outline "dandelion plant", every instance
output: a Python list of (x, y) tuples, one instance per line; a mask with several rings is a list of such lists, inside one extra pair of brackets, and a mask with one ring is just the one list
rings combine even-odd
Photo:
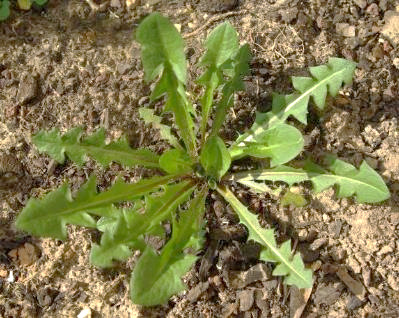
[[(58, 162), (63, 164), (67, 157), (82, 167), (89, 156), (105, 167), (115, 161), (126, 167), (141, 166), (154, 169), (154, 176), (134, 183), (127, 183), (118, 178), (106, 191), (98, 193), (96, 178), (92, 176), (73, 196), (68, 183), (40, 198), (31, 198), (16, 220), (17, 228), (35, 235), (64, 240), (67, 236), (67, 225), (71, 224), (93, 228), (102, 233), (100, 241), (93, 244), (90, 256), (92, 264), (105, 268), (113, 266), (115, 261), (125, 261), (136, 251), (141, 251), (131, 276), (130, 295), (134, 303), (149, 306), (166, 303), (170, 297), (185, 289), (182, 278), (197, 260), (204, 241), (204, 216), (209, 192), (217, 191), (231, 206), (248, 232), (248, 239), (261, 244), (260, 260), (274, 263), (273, 275), (282, 277), (284, 283), (302, 288), (311, 287), (313, 282), (312, 271), (306, 267), (299, 253), (293, 251), (290, 239), (278, 246), (274, 229), (260, 226), (257, 215), (251, 212), (234, 194), (232, 184), (239, 183), (257, 192), (266, 191), (273, 182), (282, 182), (291, 185), (306, 181), (316, 193), (335, 185), (338, 198), (352, 197), (359, 203), (376, 203), (389, 198), (389, 192), (383, 180), (365, 161), (357, 168), (335, 157), (326, 156), (325, 165), (321, 166), (308, 159), (294, 165), (291, 161), (303, 152), (304, 140), (300, 131), (291, 124), (296, 120), (306, 125), (308, 108), (310, 102), (320, 109), (324, 108), (327, 95), (336, 96), (342, 86), (351, 82), (355, 68), (354, 62), (339, 58), (330, 58), (326, 65), (310, 67), (310, 77), (292, 77), (294, 92), (288, 95), (273, 94), (271, 111), (258, 114), (252, 127), (227, 146), (219, 134), (226, 116), (233, 105), (235, 93), (244, 89), (243, 77), (249, 73), (250, 50), (248, 44), (239, 45), (237, 33), (228, 22), (219, 25), (210, 33), (205, 43), (206, 50), (199, 62), (204, 71), (196, 83), (203, 88), (203, 95), (197, 99), (201, 107), (199, 113), (186, 93), (187, 74), (184, 44), (181, 36), (169, 20), (155, 12), (143, 20), (137, 30), (136, 37), (141, 46), (141, 55), (146, 81), (156, 81), (150, 100), (164, 100), (164, 111), (173, 113), (175, 129), (162, 123), (162, 115), (149, 108), (138, 109), (143, 120), (159, 130), (161, 137), (171, 145), (162, 155), (146, 149), (132, 149), (124, 138), (106, 144), (104, 130), (100, 129), (92, 135), (85, 136), (82, 128), (76, 128), (62, 134), (56, 129), (38, 132), (32, 139), (38, 150), (46, 153)], [(232, 162), (243, 157), (263, 158), (262, 168), (249, 171), (230, 171)], [(165, 240), (163, 247), (157, 250), (146, 243), (148, 234)], [(165, 222), (172, 228), (170, 236), (165, 233)]]

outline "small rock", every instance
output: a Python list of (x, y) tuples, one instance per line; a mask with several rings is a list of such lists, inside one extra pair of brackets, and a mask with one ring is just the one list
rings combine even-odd
[(391, 288), (396, 291), (399, 291), (399, 283), (398, 279), (393, 276), (395, 275), (389, 274), (387, 280), (388, 283)]
[(266, 317), (268, 317), (269, 307), (269, 305), (264, 296), (264, 294), (262, 290), (260, 289), (256, 289), (255, 292), (255, 302), (257, 307), (261, 310), (262, 314)]
[(290, 318), (299, 318), (301, 317), (303, 312), (310, 297), (312, 290), (312, 288), (300, 289), (295, 286), (291, 286), (290, 289), (290, 301), (289, 306), (290, 314)]
[(6, 278), (8, 274), (8, 271), (5, 269), (1, 268), (0, 271), (0, 277), (2, 278)]
[(84, 308), (78, 315), (77, 318), (91, 318), (92, 316), (92, 312), (90, 308), (88, 307)]
[(323, 285), (319, 285), (319, 286), (315, 292), (314, 299), (314, 303), (317, 305), (321, 304), (330, 305), (334, 304), (338, 299), (340, 297), (341, 293), (337, 288), (337, 287), (331, 284), (330, 285), (326, 285), (322, 284)]
[(373, 16), (377, 16), (379, 13), (379, 9), (377, 4), (375, 3), (373, 3), (369, 5), (366, 10), (367, 13)]
[(347, 309), (351, 311), (352, 311), (360, 307), (363, 303), (360, 299), (355, 296), (351, 296), (347, 304)]
[(248, 285), (257, 281), (266, 281), (272, 278), (271, 270), (269, 269), (267, 265), (262, 263), (258, 263), (246, 271), (237, 273), (232, 272), (231, 275), (229, 273), (229, 281), (228, 285), (232, 288), (243, 288)]
[(386, 11), (384, 18), (385, 24), (380, 32), (391, 41), (391, 44), (395, 46), (399, 44), (399, 12), (391, 11)]
[(319, 257), (320, 255), (319, 251), (314, 251), (316, 250), (311, 249), (308, 243), (299, 243), (297, 248), (300, 253), (302, 257), (303, 261), (308, 263), (316, 261)]
[(318, 238), (320, 239), (316, 239), (310, 246), (310, 249), (315, 251), (316, 250), (320, 248), (326, 244), (328, 242), (326, 238)]
[(363, 269), (362, 268), (362, 273), (363, 281), (366, 287), (369, 287), (371, 282), (371, 270), (367, 268)]
[(122, 7), (120, 1), (118, 0), (111, 0), (110, 5), (112, 7), (116, 8), (120, 8)]
[(29, 243), (25, 243), (24, 245), (18, 248), (12, 249), (8, 254), (13, 260), (14, 262), (18, 262), (19, 264), (23, 266), (27, 266), (31, 265), (39, 258), (39, 254), (37, 248), (33, 245)]
[(366, 8), (367, 4), (367, 0), (354, 0), (355, 4), (362, 9)]
[(209, 288), (209, 283), (208, 281), (206, 282), (201, 282), (191, 289), (187, 295), (187, 299), (191, 302), (193, 302), (197, 301), (200, 296)]
[(17, 97), (18, 102), (22, 105), (26, 105), (27, 104), (36, 98), (38, 91), (38, 85), (37, 78), (33, 76), (30, 74), (26, 73), (22, 78), (19, 84), (18, 90)]
[(393, 252), (393, 248), (389, 245), (386, 245), (382, 247), (377, 253), (377, 255), (382, 255), (387, 254)]
[(243, 312), (245, 312), (249, 310), (253, 305), (254, 301), (254, 290), (252, 289), (247, 289), (238, 292), (237, 297), (239, 301), (239, 310)]
[(347, 23), (337, 23), (336, 26), (336, 32), (341, 35), (345, 37), (355, 37), (356, 33), (356, 29), (355, 26), (352, 26)]

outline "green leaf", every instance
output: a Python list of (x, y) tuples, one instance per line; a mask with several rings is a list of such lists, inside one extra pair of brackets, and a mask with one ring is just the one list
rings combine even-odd
[(202, 111), (201, 132), (202, 138), (204, 141), (207, 124), (213, 100), (214, 91), (223, 80), (223, 69), (226, 65), (226, 62), (230, 60), (235, 54), (239, 46), (237, 33), (230, 23), (226, 22), (216, 27), (209, 35), (205, 44), (207, 51), (201, 59), (199, 65), (207, 67), (205, 73), (198, 79), (198, 83), (202, 84), (205, 88), (205, 92), (201, 100)]
[(310, 162), (306, 164), (305, 168), (308, 172), (314, 187), (315, 192), (320, 192), (336, 184), (338, 187), (337, 195), (339, 198), (355, 196), (358, 203), (374, 203), (384, 201), (390, 197), (389, 191), (381, 176), (376, 172), (364, 161), (363, 161), (358, 170), (352, 165), (334, 157), (331, 156), (327, 158), (329, 172), (324, 170), (320, 167)]
[(144, 234), (156, 234), (162, 231), (161, 222), (168, 220), (179, 205), (188, 199), (194, 189), (192, 182), (182, 182), (174, 185), (166, 186), (164, 192), (146, 196), (145, 213), (138, 213), (142, 206), (137, 204), (137, 208), (129, 210), (121, 210), (114, 209), (115, 216), (103, 218), (99, 221), (98, 228), (104, 232), (102, 236), (100, 245), (93, 245), (91, 253), (91, 260), (93, 264), (102, 267), (109, 267), (113, 265), (113, 260), (126, 260), (131, 254), (132, 249), (144, 250)]
[(249, 131), (239, 137), (234, 144), (249, 140), (254, 135), (261, 133), (265, 130), (272, 128), (274, 126), (285, 122), (288, 117), (292, 116), (305, 125), (307, 121), (308, 104), (311, 97), (316, 104), (321, 110), (324, 106), (327, 93), (335, 97), (340, 87), (344, 84), (349, 84), (352, 80), (356, 65), (354, 62), (339, 58), (330, 58), (328, 64), (310, 68), (310, 72), (313, 77), (293, 77), (292, 79), (294, 88), (299, 92), (297, 93), (286, 95), (273, 94), (272, 109), (269, 113), (258, 113), (255, 122)]
[(22, 10), (29, 10), (31, 8), (32, 2), (31, 0), (18, 0), (17, 3), (18, 3), (18, 7)]
[(167, 151), (162, 154), (159, 161), (161, 169), (165, 171), (170, 174), (178, 174), (189, 173), (193, 171), (192, 166), (193, 164), (190, 158), (186, 152), (181, 150), (176, 149), (172, 149)]
[(99, 213), (103, 207), (108, 207), (113, 203), (134, 199), (157, 189), (162, 185), (166, 184), (177, 178), (177, 176), (167, 176), (163, 177), (154, 177), (150, 179), (142, 180), (133, 184), (127, 184), (119, 180), (107, 191), (97, 194), (96, 191), (96, 181), (95, 177), (91, 177), (73, 199), (70, 190), (66, 184), (55, 190), (47, 194), (41, 199), (31, 198), (16, 219), (16, 227), (33, 235), (50, 237), (64, 240), (66, 237), (66, 224), (75, 224), (89, 226), (95, 226), (95, 223), (88, 213), (92, 214), (96, 214), (95, 209), (99, 209), (98, 215), (103, 215), (103, 213)]
[(291, 185), (305, 181), (309, 180), (308, 174), (305, 170), (301, 169), (294, 168), (287, 166), (282, 165), (274, 168), (268, 169), (264, 169), (245, 171), (238, 172), (234, 173), (230, 176), (230, 180), (233, 180), (237, 182), (242, 183), (242, 181), (265, 181), (265, 180), (274, 182), (279, 181), (284, 182), (291, 186)]
[(271, 158), (271, 166), (281, 165), (295, 158), (303, 149), (304, 141), (301, 132), (293, 126), (286, 124), (279, 124), (270, 129), (260, 131), (256, 134), (250, 136), (244, 141), (237, 145), (234, 145), (228, 149), (233, 161), (234, 160), (246, 156), (251, 156), (259, 158)]
[(222, 97), (219, 103), (217, 104), (215, 118), (212, 127), (211, 135), (216, 135), (219, 131), (222, 126), (229, 108), (233, 106), (234, 102), (234, 93), (246, 89), (242, 79), (246, 75), (250, 73), (249, 64), (251, 57), (250, 48), (248, 44), (244, 44), (244, 45), (240, 47), (233, 60), (233, 68), (232, 72), (231, 77), (224, 85), (222, 91)]
[(181, 279), (181, 278), (192, 266), (198, 257), (184, 253), (184, 249), (191, 246), (198, 246), (198, 240), (203, 240), (201, 233), (203, 215), (205, 210), (205, 200), (207, 193), (207, 188), (198, 193), (190, 203), (189, 211), (182, 211), (179, 216), (179, 220), (174, 219), (172, 230), (172, 237), (162, 249), (159, 255), (152, 248), (147, 247), (139, 259), (132, 274), (130, 285), (131, 300), (136, 304), (148, 306), (152, 306), (166, 303), (171, 296), (180, 292), (186, 288)]
[(224, 187), (218, 187), (217, 190), (226, 200), (232, 207), (238, 215), (241, 223), (247, 227), (249, 235), (248, 239), (261, 244), (264, 249), (262, 250), (260, 259), (265, 261), (277, 263), (272, 275), (279, 276), (284, 276), (284, 283), (290, 285), (294, 285), (300, 288), (309, 288), (313, 285), (312, 272), (310, 269), (306, 269), (299, 253), (292, 254), (290, 241), (286, 241), (278, 248), (274, 235), (274, 230), (262, 228), (258, 221), (257, 216), (249, 211), (234, 195), (230, 190)]
[(10, 4), (9, 0), (4, 0), (0, 2), (0, 21), (4, 21), (5, 20), (9, 17), (10, 13), (10, 8), (9, 10)]
[(34, 3), (40, 6), (41, 6), (45, 5), (48, 1), (49, 0), (33, 0)]
[(153, 91), (151, 98), (153, 100), (166, 94), (167, 98), (165, 110), (174, 112), (175, 121), (180, 130), (181, 136), (186, 146), (191, 157), (195, 158), (195, 140), (193, 120), (191, 116), (193, 112), (193, 108), (187, 99), (184, 86), (186, 81), (186, 62), (184, 52), (184, 43), (179, 33), (170, 21), (158, 13), (152, 13), (141, 22), (137, 30), (137, 39), (141, 46), (141, 54), (145, 75), (147, 81), (153, 80), (160, 75), (160, 79)]
[(282, 197), (280, 202), (281, 206), (287, 206), (292, 205), (296, 207), (304, 207), (307, 203), (306, 199), (305, 198), (302, 194), (293, 192), (290, 190), (288, 190)]
[(61, 164), (65, 161), (65, 154), (73, 161), (82, 166), (89, 156), (96, 160), (103, 166), (107, 166), (113, 161), (119, 162), (123, 165), (128, 166), (142, 165), (142, 166), (155, 168), (159, 167), (159, 157), (148, 149), (141, 149), (135, 150), (131, 149), (126, 139), (122, 138), (117, 141), (105, 144), (105, 132), (101, 128), (91, 135), (82, 139), (82, 127), (72, 129), (61, 136), (58, 129), (54, 129), (48, 132), (41, 131), (34, 136), (32, 140), (40, 152), (44, 152)]
[(339, 198), (355, 196), (358, 203), (374, 203), (386, 200), (390, 195), (388, 188), (379, 174), (375, 171), (364, 161), (362, 163), (359, 169), (350, 164), (331, 156), (327, 158), (328, 171), (309, 161), (307, 161), (303, 169), (298, 169), (286, 166), (278, 166), (272, 169), (264, 169), (238, 172), (231, 175), (229, 179), (245, 184), (241, 181), (282, 181), (290, 185), (308, 180), (312, 182), (314, 189), (316, 193), (323, 191), (331, 186), (338, 185), (337, 195)]
[(151, 124), (154, 128), (159, 130), (161, 138), (164, 140), (168, 141), (170, 145), (178, 149), (184, 150), (183, 149), (183, 148), (178, 141), (176, 137), (172, 134), (171, 127), (168, 126), (161, 123), (162, 118), (154, 114), (154, 110), (143, 107), (142, 106), (139, 110), (140, 117), (143, 119), (146, 124)]
[(202, 150), (200, 158), (200, 162), (202, 166), (205, 170), (207, 175), (218, 180), (226, 173), (230, 166), (231, 162), (230, 155), (223, 141), (220, 137), (216, 136), (212, 136), (208, 138)]

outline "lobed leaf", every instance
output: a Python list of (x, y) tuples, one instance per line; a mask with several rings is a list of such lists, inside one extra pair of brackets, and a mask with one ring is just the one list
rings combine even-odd
[(306, 269), (299, 253), (292, 254), (291, 249), (291, 242), (289, 241), (284, 242), (280, 247), (278, 247), (274, 236), (274, 229), (264, 229), (260, 225), (256, 215), (252, 213), (239, 201), (229, 189), (224, 187), (218, 187), (217, 190), (233, 208), (238, 215), (241, 223), (247, 227), (249, 235), (248, 239), (261, 244), (263, 248), (260, 258), (262, 260), (276, 263), (276, 266), (272, 273), (274, 276), (284, 276), (284, 283), (290, 285), (294, 285), (300, 288), (307, 288), (311, 287), (313, 283), (312, 272), (310, 269)]
[(152, 13), (141, 22), (137, 30), (137, 39), (141, 46), (141, 54), (145, 75), (147, 82), (161, 76), (151, 95), (152, 100), (159, 98), (165, 94), (167, 95), (165, 111), (173, 111), (175, 117), (175, 121), (180, 130), (181, 136), (191, 157), (195, 158), (195, 140), (193, 120), (191, 116), (193, 112), (193, 108), (187, 99), (184, 86), (186, 81), (186, 62), (184, 52), (184, 45), (183, 40), (177, 30), (169, 20), (158, 13)]
[(326, 170), (319, 166), (309, 161), (305, 165), (303, 169), (298, 169), (286, 166), (279, 166), (272, 169), (267, 169), (239, 172), (231, 175), (229, 179), (245, 184), (246, 181), (282, 181), (290, 185), (308, 180), (312, 182), (316, 194), (334, 185), (338, 187), (337, 195), (339, 198), (355, 196), (356, 201), (360, 203), (374, 203), (386, 200), (390, 195), (388, 188), (379, 174), (374, 171), (364, 160), (358, 170), (352, 165), (334, 157), (327, 157), (328, 165), (328, 169)]
[(198, 246), (198, 240), (203, 240), (200, 236), (202, 225), (202, 220), (205, 209), (205, 199), (207, 195), (207, 189), (205, 188), (190, 201), (190, 205), (188, 211), (182, 211), (179, 215), (179, 220), (173, 219), (172, 236), (171, 238), (162, 249), (159, 255), (150, 247), (146, 248), (137, 263), (131, 276), (130, 289), (131, 298), (134, 303), (147, 306), (152, 306), (166, 303), (171, 296), (180, 292), (186, 288), (181, 279), (181, 278), (192, 266), (198, 257), (184, 253), (184, 249), (191, 246)]
[(344, 84), (349, 84), (352, 80), (353, 75), (356, 65), (354, 62), (339, 58), (330, 58), (328, 64), (310, 68), (310, 72), (313, 77), (293, 77), (292, 79), (294, 88), (298, 91), (296, 93), (288, 95), (273, 94), (272, 109), (269, 113), (258, 113), (255, 122), (249, 131), (242, 135), (236, 140), (235, 145), (255, 138), (255, 136), (274, 126), (285, 122), (288, 117), (292, 116), (305, 125), (307, 121), (308, 104), (311, 97), (319, 109), (324, 108), (327, 92), (332, 96), (336, 96), (340, 87)]
[(155, 115), (153, 110), (144, 107), (140, 107), (139, 110), (140, 117), (143, 119), (146, 124), (151, 124), (154, 128), (159, 130), (161, 138), (164, 140), (168, 141), (170, 145), (178, 149), (184, 150), (183, 149), (176, 137), (172, 134), (171, 127), (168, 126), (161, 123), (162, 118), (156, 115)]
[(104, 216), (103, 208), (108, 208), (113, 203), (134, 199), (150, 192), (157, 190), (161, 186), (177, 178), (177, 176), (167, 176), (163, 177), (154, 177), (150, 179), (141, 180), (133, 184), (127, 184), (119, 180), (107, 191), (97, 194), (95, 177), (91, 177), (82, 187), (73, 199), (70, 188), (65, 184), (59, 188), (47, 194), (41, 199), (31, 198), (16, 219), (16, 228), (38, 236), (50, 237), (62, 240), (66, 238), (66, 224), (73, 224), (91, 227), (95, 227), (96, 223), (90, 214)]
[(265, 130), (255, 135), (250, 136), (246, 141), (229, 148), (229, 152), (233, 160), (241, 158), (245, 156), (250, 156), (258, 158), (270, 158), (272, 167), (286, 163), (296, 157), (303, 150), (304, 141), (301, 132), (293, 126), (286, 124), (279, 124), (270, 129)]
[(136, 209), (124, 210), (114, 209), (114, 215), (105, 217), (99, 220), (97, 226), (103, 233), (101, 240), (100, 245), (93, 245), (91, 253), (91, 261), (94, 265), (102, 267), (109, 267), (113, 265), (113, 260), (126, 260), (131, 254), (131, 249), (144, 250), (145, 245), (142, 237), (146, 234), (155, 234), (162, 233), (161, 222), (169, 219), (178, 206), (188, 199), (194, 189), (192, 182), (182, 182), (174, 185), (165, 186), (165, 190), (161, 193), (157, 193), (146, 196), (145, 205), (145, 213), (138, 213), (142, 208), (142, 204), (137, 204)]
[(141, 165), (146, 167), (159, 168), (159, 156), (146, 149), (141, 149), (135, 150), (131, 149), (126, 139), (122, 138), (117, 141), (105, 144), (105, 131), (101, 128), (91, 135), (82, 138), (83, 128), (77, 127), (62, 135), (60, 134), (59, 130), (55, 128), (50, 131), (41, 131), (34, 136), (32, 140), (40, 152), (44, 152), (59, 163), (64, 163), (66, 155), (73, 161), (82, 166), (90, 156), (97, 161), (103, 166), (107, 166), (114, 161), (126, 166), (130, 166)]

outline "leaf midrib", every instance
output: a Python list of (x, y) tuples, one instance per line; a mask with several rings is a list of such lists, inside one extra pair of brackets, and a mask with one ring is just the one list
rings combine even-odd
[(234, 196), (230, 190), (226, 188), (222, 188), (218, 187), (219, 192), (225, 197), (230, 204), (236, 205), (237, 209), (237, 213), (244, 219), (245, 219), (250, 226), (256, 233), (261, 239), (264, 243), (281, 261), (281, 263), (284, 263), (291, 271), (293, 273), (303, 280), (305, 283), (307, 282), (306, 277), (304, 277), (292, 266), (290, 262), (286, 260), (278, 250), (266, 240), (265, 241), (260, 231), (264, 229), (259, 226), (259, 230), (257, 229), (258, 227), (253, 225), (251, 221), (248, 222), (248, 218), (241, 212), (240, 207), (246, 210), (248, 214), (252, 215), (245, 206), (243, 206), (239, 200)]

